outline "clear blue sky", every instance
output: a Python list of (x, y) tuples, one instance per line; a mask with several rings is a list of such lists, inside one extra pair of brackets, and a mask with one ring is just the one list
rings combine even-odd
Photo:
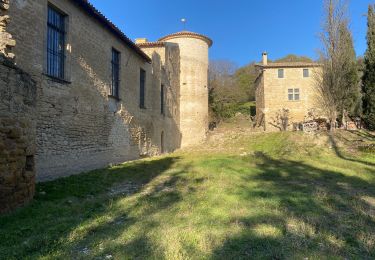
[[(226, 59), (234, 62), (241, 66), (253, 61), (259, 61), (263, 51), (267, 51), (271, 59), (277, 59), (291, 53), (316, 58), (316, 51), (320, 46), (318, 35), (322, 23), (323, 7), (323, 0), (142, 0), (90, 0), (94, 5), (132, 39), (145, 37), (152, 41), (171, 33), (183, 30), (183, 26), (180, 21), (181, 17), (187, 19), (186, 29), (207, 35), (213, 39), (214, 44), (210, 52), (210, 59)], [(353, 32), (354, 42), (358, 56), (363, 55), (366, 48), (366, 19), (365, 15), (369, 4), (374, 4), (375, 0), (351, 0), (349, 8), (351, 22), (350, 26)]]

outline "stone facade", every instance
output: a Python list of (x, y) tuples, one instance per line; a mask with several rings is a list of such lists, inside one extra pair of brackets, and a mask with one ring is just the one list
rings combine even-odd
[(180, 79), (179, 83), (181, 87), (180, 90), (180, 129), (182, 137), (181, 142), (181, 147), (186, 147), (202, 143), (206, 138), (208, 130), (208, 67), (209, 63), (208, 54), (208, 48), (212, 45), (212, 41), (203, 35), (185, 31), (163, 37), (156, 43), (140, 43), (140, 47), (145, 50), (149, 50), (153, 46), (157, 45), (161, 43), (176, 44), (180, 50)]
[(35, 185), (35, 174), (34, 159), (36, 150), (35, 139), (35, 128), (36, 84), (29, 75), (25, 73), (18, 68), (10, 61), (0, 56), (0, 213), (7, 212), (30, 201), (34, 195)]
[[(185, 100), (180, 89), (181, 83), (186, 81), (183, 67), (186, 48), (178, 43), (165, 43), (154, 49), (140, 48), (133, 43), (85, 0), (15, 0), (10, 4), (8, 31), (18, 43), (13, 49), (16, 65), (31, 75), (36, 84), (36, 143), (35, 166), (38, 181), (43, 181), (78, 173), (147, 156), (173, 151), (181, 147), (184, 137), (181, 133), (183, 123), (189, 114), (181, 113), (185, 108)], [(47, 75), (47, 14), (49, 5), (65, 15), (65, 71), (64, 78), (57, 79)], [(207, 126), (203, 118), (208, 108), (207, 86), (208, 46), (207, 41), (196, 39), (189, 51), (196, 57), (189, 62), (197, 61), (198, 67), (190, 67), (190, 75), (197, 74), (201, 79), (193, 84), (199, 84), (200, 92), (192, 93), (201, 98), (196, 104), (204, 115), (198, 120), (199, 124), (191, 124), (192, 130), (196, 131), (200, 141), (204, 138)], [(111, 94), (112, 74), (111, 67), (112, 51), (114, 47), (120, 54), (120, 82), (118, 98), (113, 98)], [(140, 70), (145, 71), (145, 108), (140, 108)], [(164, 114), (161, 110), (161, 85), (164, 90)]]
[[(263, 63), (258, 65), (260, 74), (256, 81), (256, 124), (268, 131), (278, 130), (280, 127), (277, 122), (284, 110), (288, 110), (288, 128), (292, 129), (293, 125), (304, 121), (310, 111), (318, 110), (318, 93), (315, 84), (315, 80), (321, 71), (321, 65), (314, 63), (301, 63), (297, 62), (281, 63), (267, 63), (267, 54), (263, 54)], [(279, 70), (283, 70), (283, 77), (279, 78)], [(290, 100), (289, 94), (293, 94), (293, 99)], [(308, 74), (304, 75), (304, 70), (306, 70)], [(299, 99), (295, 99), (297, 93)], [(294, 92), (297, 88), (299, 92)], [(293, 89), (293, 93), (289, 92)]]

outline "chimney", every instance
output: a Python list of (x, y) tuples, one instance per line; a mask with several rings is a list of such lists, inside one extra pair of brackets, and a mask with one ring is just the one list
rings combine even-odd
[(263, 65), (267, 65), (268, 63), (268, 57), (267, 52), (263, 52), (262, 55), (262, 63)]
[(135, 41), (136, 45), (137, 44), (147, 43), (148, 42), (147, 38), (137, 38)]

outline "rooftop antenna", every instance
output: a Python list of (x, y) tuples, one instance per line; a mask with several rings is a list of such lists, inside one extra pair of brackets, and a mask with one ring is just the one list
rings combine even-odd
[(185, 32), (186, 30), (186, 22), (187, 22), (186, 18), (182, 18), (181, 21), (183, 24), (183, 28)]

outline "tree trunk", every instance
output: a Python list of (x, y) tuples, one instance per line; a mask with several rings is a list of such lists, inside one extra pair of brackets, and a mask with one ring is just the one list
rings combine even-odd
[(342, 114), (342, 122), (341, 122), (343, 127), (346, 129), (347, 129), (346, 118), (346, 111), (347, 110), (343, 109)]

